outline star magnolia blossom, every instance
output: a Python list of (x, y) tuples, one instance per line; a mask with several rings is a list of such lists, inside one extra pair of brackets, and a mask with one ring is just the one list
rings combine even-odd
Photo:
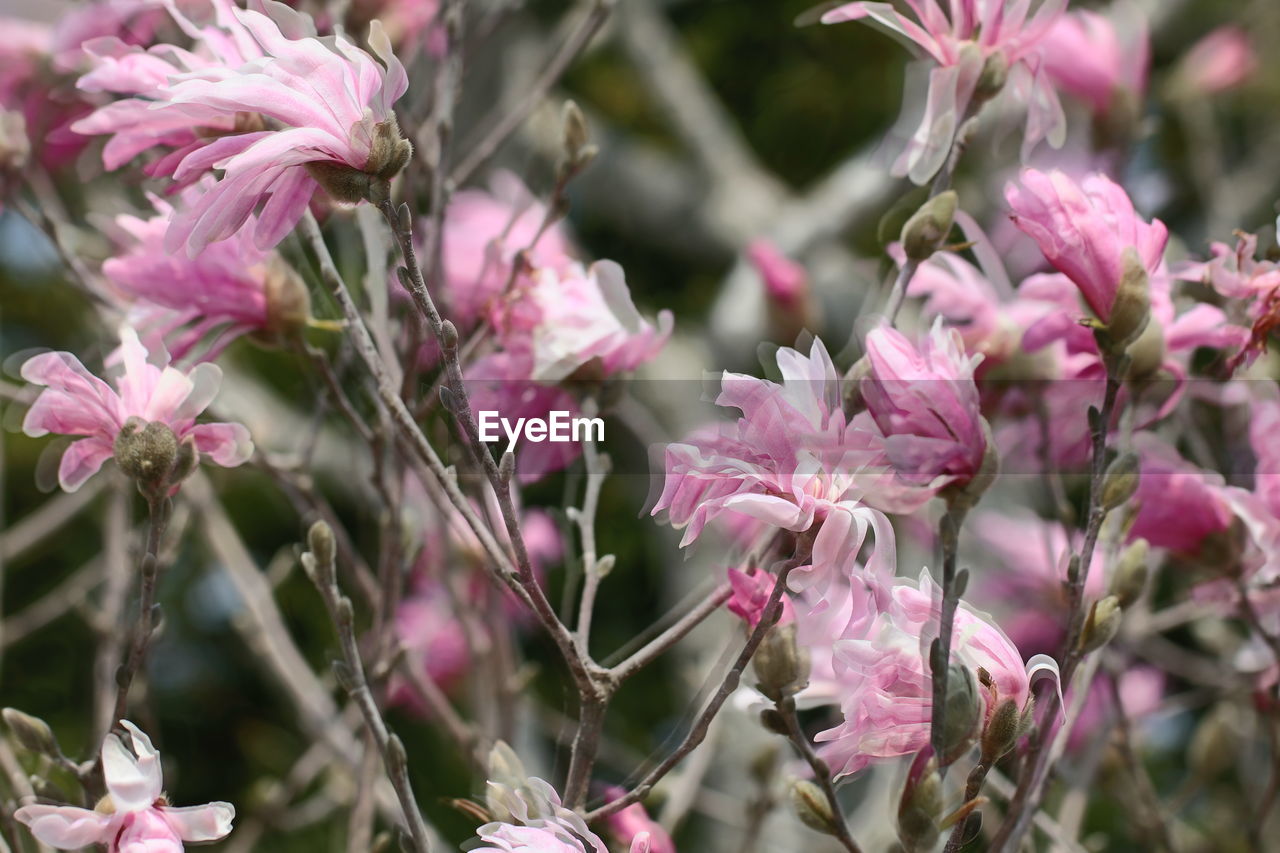
[(1057, 88), (1086, 102), (1095, 114), (1105, 117), (1116, 105), (1119, 98), (1141, 99), (1146, 90), (1151, 57), (1149, 33), (1146, 20), (1139, 12), (1136, 20), (1117, 22), (1106, 16), (1087, 10), (1078, 10), (1060, 18), (1043, 43), (1045, 69)]
[[(164, 343), (175, 361), (182, 361), (216, 330), (216, 340), (201, 354), (202, 360), (213, 360), (234, 339), (251, 331), (269, 339), (303, 326), (310, 317), (310, 300), (305, 284), (276, 253), (259, 250), (253, 243), (251, 229), (241, 230), (227, 239), (213, 243), (193, 259), (164, 250), (164, 237), (174, 209), (160, 198), (151, 197), (158, 215), (146, 220), (129, 215), (117, 216), (116, 224), (126, 237), (126, 246), (102, 265), (103, 274), (113, 287), (112, 295), (128, 308), (132, 324), (143, 331), (149, 342)], [(194, 188), (183, 195), (188, 199), (199, 198)]]
[(1130, 530), (1131, 538), (1145, 538), (1151, 545), (1185, 553), (1195, 553), (1206, 537), (1226, 530), (1232, 523), (1233, 513), (1225, 493), (1225, 482), (1219, 473), (1202, 469), (1183, 459), (1176, 450), (1153, 434), (1144, 432), (1134, 435), (1133, 443), (1141, 461), (1139, 485), (1133, 499), (1137, 511)]
[[(848, 688), (841, 703), (844, 723), (817, 735), (814, 740), (823, 745), (819, 752), (830, 765), (837, 778), (854, 773), (875, 762), (915, 753), (929, 745), (932, 707), (930, 675), (925, 660), (938, 623), (938, 593), (926, 571), (915, 585), (903, 579), (893, 589), (889, 604), (872, 620), (863, 637), (841, 639), (835, 645), (836, 674)], [(1010, 698), (1022, 709), (1030, 695), (1031, 675), (1017, 649), (1000, 629), (961, 603), (955, 617), (951, 659), (975, 671), (981, 666), (991, 675), (996, 704)], [(1048, 659), (1031, 660), (1030, 670), (1057, 669)], [(988, 704), (985, 690), (978, 690), (986, 715), (994, 710), (994, 703)]]
[(160, 758), (146, 734), (128, 721), (120, 721), (130, 736), (132, 753), (121, 737), (111, 733), (104, 742), (101, 755), (108, 797), (93, 811), (71, 806), (29, 805), (16, 810), (14, 817), (27, 826), (37, 839), (59, 849), (74, 850), (93, 844), (105, 845), (109, 853), (179, 853), (184, 850), (183, 842), (209, 842), (221, 839), (231, 832), (235, 811), (230, 803), (216, 802), (200, 806), (177, 808), (169, 806), (164, 798)]
[(35, 438), (51, 433), (86, 437), (68, 446), (59, 465), (59, 480), (65, 491), (75, 491), (115, 453), (116, 442), (126, 429), (158, 422), (169, 429), (179, 444), (191, 440), (197, 451), (222, 467), (235, 467), (248, 459), (254, 450), (246, 427), (236, 423), (196, 423), (195, 418), (212, 402), (221, 381), (221, 370), (206, 362), (185, 373), (168, 365), (168, 354), (159, 350), (161, 365), (148, 363), (148, 353), (133, 329), (125, 326), (120, 330), (123, 373), (116, 381), (116, 389), (89, 373), (72, 353), (51, 351), (25, 361), (20, 374), (30, 383), (45, 386), (25, 416), (24, 433)]
[(915, 183), (925, 184), (944, 164), (959, 126), (987, 99), (1009, 84), (1029, 106), (1023, 149), (1024, 158), (1046, 137), (1057, 148), (1065, 139), (1065, 123), (1061, 105), (1040, 57), (1041, 44), (1066, 7), (1066, 0), (1044, 0), (1031, 16), (1031, 0), (949, 0), (949, 12), (944, 12), (939, 0), (905, 0), (914, 16), (881, 2), (852, 2), (826, 12), (820, 18), (826, 24), (868, 19), (916, 44), (930, 66), (928, 89), (918, 127), (909, 127), (918, 116), (904, 112), (904, 127), (910, 135), (905, 149), (892, 168), (896, 176), (908, 175)]
[(480, 827), (476, 832), (484, 846), (472, 847), (472, 853), (609, 853), (605, 843), (588, 828), (581, 816), (563, 806), (557, 793), (548, 783), (537, 777), (527, 777), (516, 788), (496, 781), (488, 781), (487, 801), (490, 811), (506, 818)]
[[(886, 455), (897, 477), (903, 484), (884, 508), (906, 513), (915, 509), (948, 485), (965, 486), (981, 473), (987, 450), (986, 432), (973, 375), (981, 356), (967, 357), (959, 332), (944, 328), (939, 318), (918, 348), (897, 330), (884, 325), (871, 331), (865, 339), (870, 373), (859, 385), (871, 423), (866, 426), (881, 433)], [(866, 417), (854, 421), (866, 424)]]
[[(877, 578), (887, 583), (895, 571), (895, 539), (887, 517), (863, 502), (869, 466), (883, 465), (883, 453), (875, 447), (875, 436), (848, 423), (841, 404), (841, 378), (821, 341), (815, 339), (807, 356), (789, 348), (780, 349), (776, 357), (783, 384), (725, 372), (716, 405), (739, 409), (743, 417), (717, 431), (708, 431), (666, 448), (666, 482), (652, 514), (665, 511), (673, 527), (684, 530), (682, 547), (696, 541), (708, 523), (720, 519), (760, 532), (761, 528), (813, 534), (812, 563), (792, 570), (789, 581), (793, 589), (817, 588), (816, 610), (828, 605), (822, 594), (841, 577)], [(868, 532), (875, 533), (875, 549), (866, 568), (856, 560)]]
[(1008, 183), (1005, 192), (1016, 226), (1034, 240), (1047, 260), (1074, 283), (1098, 319), (1108, 323), (1124, 272), (1124, 254), (1131, 248), (1150, 277), (1159, 272), (1168, 238), (1168, 229), (1158, 219), (1148, 223), (1137, 214), (1126, 192), (1103, 174), (1090, 174), (1079, 184), (1058, 170), (1047, 174), (1029, 168), (1023, 172), (1018, 183)]
[[(319, 40), (311, 19), (278, 3), (264, 2), (262, 12), (240, 9), (218, 0), (216, 26), (196, 27), (171, 8), (175, 18), (215, 61), (164, 45), (142, 55), (113, 43), (94, 47), (100, 66), (82, 81), (82, 87), (135, 91), (140, 97), (108, 105), (74, 126), (84, 134), (116, 134), (103, 153), (109, 169), (158, 144), (177, 149), (156, 164), (153, 171), (188, 183), (216, 167), (224, 176), (195, 203), (175, 216), (164, 243), (171, 252), (182, 246), (192, 256), (243, 227), (259, 204), (264, 204), (252, 230), (256, 247), (270, 249), (288, 234), (305, 211), (319, 183), (339, 202), (357, 203), (403, 168), (410, 154), (409, 143), (401, 138), (392, 105), (407, 89), (407, 77), (378, 21), (370, 25), (369, 42), (378, 60), (341, 35)], [(125, 60), (134, 60), (132, 72), (113, 76), (112, 71), (125, 72)], [(263, 129), (267, 121), (282, 129)]]

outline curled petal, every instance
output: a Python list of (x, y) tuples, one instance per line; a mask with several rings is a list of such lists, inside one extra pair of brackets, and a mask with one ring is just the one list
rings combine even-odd
[(70, 850), (97, 843), (108, 843), (114, 833), (113, 817), (77, 807), (45, 805), (30, 805), (18, 809), (14, 814), (15, 819), (27, 826), (37, 839), (56, 848)]

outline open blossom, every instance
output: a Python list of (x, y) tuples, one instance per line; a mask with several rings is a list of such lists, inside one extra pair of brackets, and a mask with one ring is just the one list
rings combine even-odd
[[(848, 423), (841, 402), (841, 378), (821, 341), (815, 338), (808, 355), (784, 347), (776, 353), (782, 384), (740, 374), (724, 373), (716, 405), (740, 410), (743, 416), (719, 429), (703, 430), (685, 442), (668, 445), (665, 456), (665, 485), (652, 513), (666, 512), (672, 527), (684, 530), (682, 546), (697, 540), (708, 523), (719, 520), (740, 526), (738, 530), (813, 532), (812, 564), (794, 569), (789, 579), (794, 590), (816, 586), (820, 595), (840, 577), (865, 576), (886, 580), (894, 575), (894, 534), (884, 514), (863, 503), (867, 467), (882, 462), (882, 454), (874, 445), (875, 436)], [(865, 570), (856, 560), (868, 532), (875, 532), (875, 549)]]
[[(125, 236), (125, 247), (102, 265), (103, 274), (112, 287), (111, 296), (124, 304), (133, 325), (149, 339), (164, 343), (176, 362), (184, 359), (213, 334), (215, 341), (200, 355), (210, 360), (235, 338), (252, 332), (267, 340), (301, 328), (310, 318), (310, 300), (305, 284), (278, 254), (255, 247), (250, 229), (240, 230), (227, 239), (212, 243), (194, 259), (165, 251), (163, 238), (174, 210), (166, 201), (152, 197), (157, 215), (145, 220), (128, 214), (117, 217), (116, 224)], [(190, 189), (184, 196), (198, 199), (198, 192)]]
[(1005, 196), (1012, 210), (1014, 224), (1036, 242), (1047, 260), (1074, 283), (1097, 318), (1107, 323), (1125, 272), (1125, 252), (1132, 249), (1149, 276), (1160, 270), (1169, 230), (1158, 219), (1148, 223), (1137, 214), (1126, 192), (1103, 174), (1091, 174), (1078, 183), (1058, 170), (1046, 174), (1029, 168), (1022, 173), (1019, 182), (1006, 185)]
[[(310, 18), (278, 4), (263, 7), (269, 14), (216, 3), (216, 25), (197, 28), (175, 11), (176, 18), (217, 61), (163, 46), (146, 53), (155, 88), (132, 86), (141, 97), (110, 104), (74, 125), (81, 134), (116, 134), (103, 154), (107, 168), (114, 168), (138, 153), (158, 145), (177, 149), (158, 163), (156, 171), (187, 183), (216, 167), (224, 174), (199, 200), (176, 215), (166, 237), (166, 248), (196, 254), (212, 243), (230, 236), (246, 224), (259, 204), (264, 204), (253, 226), (254, 243), (262, 250), (278, 244), (304, 213), (318, 184), (339, 202), (352, 203), (369, 198), (373, 188), (393, 177), (408, 162), (410, 144), (401, 137), (392, 105), (407, 89), (407, 77), (378, 21), (370, 25), (369, 42), (378, 60), (340, 34), (321, 42)], [(115, 67), (135, 54), (121, 54), (118, 45), (99, 55), (102, 67)], [(92, 71), (81, 85), (106, 87)], [(169, 67), (165, 71), (155, 66), (157, 59)]]
[[(865, 636), (840, 640), (835, 645), (836, 672), (847, 688), (840, 705), (845, 720), (839, 725), (816, 735), (821, 754), (838, 777), (854, 773), (873, 763), (918, 752), (929, 744), (932, 713), (931, 679), (926, 661), (928, 648), (937, 631), (939, 595), (926, 570), (916, 585), (904, 580), (894, 586), (890, 602), (868, 627)], [(1011, 699), (1022, 709), (1030, 695), (1030, 677), (1019, 652), (1002, 631), (962, 603), (955, 616), (951, 660), (975, 671), (982, 666), (991, 676), (995, 703), (989, 703), (987, 690), (978, 690), (984, 717), (999, 703)]]
[(1044, 68), (1058, 89), (1086, 102), (1096, 115), (1107, 115), (1117, 104), (1117, 99), (1125, 97), (1139, 99), (1145, 94), (1151, 59), (1150, 39), (1146, 20), (1139, 12), (1132, 21), (1120, 21), (1116, 12), (1109, 16), (1083, 9), (1073, 11), (1058, 20), (1043, 43)]
[[(156, 351), (157, 363), (148, 362), (148, 353), (133, 329), (125, 326), (120, 330), (122, 371), (113, 388), (90, 372), (69, 352), (47, 352), (25, 361), (20, 374), (30, 383), (45, 386), (26, 414), (23, 426), (25, 434), (36, 438), (50, 433), (85, 437), (68, 446), (59, 465), (59, 479), (64, 490), (75, 491), (120, 449), (121, 441), (156, 430), (170, 432), (176, 446), (190, 441), (197, 452), (221, 466), (234, 467), (249, 459), (253, 449), (247, 429), (238, 423), (196, 423), (196, 418), (212, 402), (222, 378), (219, 367), (205, 362), (186, 373), (168, 365), (167, 353)], [(145, 477), (144, 472), (130, 470), (132, 476)], [(145, 466), (146, 460), (132, 460)]]
[(1130, 530), (1131, 538), (1145, 538), (1153, 546), (1194, 554), (1206, 537), (1226, 530), (1232, 524), (1233, 510), (1226, 497), (1225, 483), (1220, 474), (1200, 468), (1182, 458), (1177, 451), (1153, 434), (1144, 432), (1134, 436), (1134, 446), (1141, 460), (1139, 485), (1134, 497), (1137, 513)]
[(171, 807), (164, 797), (160, 757), (147, 735), (128, 720), (119, 724), (128, 732), (132, 751), (123, 738), (113, 733), (105, 739), (101, 753), (107, 796), (97, 810), (41, 804), (23, 806), (13, 816), (27, 826), (37, 839), (58, 849), (73, 850), (94, 844), (106, 845), (108, 853), (181, 853), (184, 849), (183, 842), (208, 842), (220, 840), (231, 831), (236, 809), (224, 801), (190, 807)]
[(1280, 326), (1280, 264), (1270, 260), (1256, 260), (1258, 236), (1248, 233), (1239, 233), (1236, 247), (1217, 242), (1211, 245), (1212, 258), (1208, 262), (1189, 265), (1179, 273), (1182, 278), (1203, 281), (1225, 297), (1242, 302), (1251, 327), (1240, 349), (1228, 362), (1229, 369), (1233, 370), (1242, 364), (1249, 365), (1265, 350), (1271, 333)]
[[(1046, 137), (1056, 147), (1065, 139), (1065, 122), (1058, 97), (1041, 59), (1041, 45), (1066, 7), (1066, 0), (1043, 0), (1031, 14), (1032, 0), (950, 0), (947, 12), (938, 0), (907, 0), (914, 16), (881, 2), (851, 2), (823, 13), (822, 23), (870, 20), (915, 44), (931, 69), (922, 111), (918, 116), (904, 112), (905, 133), (910, 134), (904, 151), (893, 165), (894, 175), (908, 175), (914, 182), (924, 184), (942, 167), (958, 128), (973, 111), (1008, 85), (1027, 104), (1028, 116), (1023, 148), (1024, 157)], [(918, 127), (908, 126), (918, 120)]]
[(1175, 80), (1195, 96), (1210, 96), (1230, 90), (1247, 81), (1258, 70), (1258, 60), (1248, 33), (1243, 27), (1227, 25), (1214, 30), (1199, 41), (1185, 54), (1175, 72)]
[(917, 506), (946, 486), (965, 486), (980, 476), (987, 453), (987, 437), (973, 374), (981, 356), (967, 357), (958, 331), (944, 329), (939, 318), (918, 348), (893, 327), (880, 326), (865, 337), (869, 370), (860, 387), (870, 420), (882, 436), (887, 459), (906, 488), (895, 509), (904, 510)]
[[(557, 793), (548, 783), (537, 777), (525, 777), (516, 757), (501, 744), (496, 752), (505, 751), (516, 764), (519, 780), (487, 781), (486, 801), (490, 812), (498, 815), (500, 819), (480, 827), (476, 832), (483, 845), (471, 848), (472, 853), (609, 853), (605, 843), (588, 828), (581, 816), (563, 806)], [(519, 785), (512, 786), (509, 781), (518, 781)]]

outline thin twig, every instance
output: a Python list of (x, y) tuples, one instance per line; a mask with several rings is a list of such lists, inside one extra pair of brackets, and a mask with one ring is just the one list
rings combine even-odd
[(813, 771), (816, 780), (827, 798), (833, 820), (832, 827), (834, 836), (849, 853), (861, 853), (861, 849), (850, 832), (838, 799), (829, 766), (816, 752), (801, 727), (797, 716), (794, 698), (790, 697), (774, 704), (776, 709), (786, 724), (790, 741)]
[(145, 549), (140, 565), (140, 582), (139, 607), (125, 662), (116, 673), (117, 693), (113, 712), (112, 725), (126, 717), (130, 687), (136, 675), (143, 666), (149, 643), (156, 626), (156, 594), (160, 572), (159, 557), (160, 542), (172, 510), (171, 501), (166, 497), (154, 496), (148, 498), (148, 530)]

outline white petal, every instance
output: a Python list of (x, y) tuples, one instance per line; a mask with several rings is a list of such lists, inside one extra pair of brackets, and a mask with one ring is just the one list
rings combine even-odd
[(163, 807), (159, 809), (184, 841), (193, 842), (217, 841), (231, 832), (236, 809), (228, 802), (215, 802), (204, 805), (180, 808)]

